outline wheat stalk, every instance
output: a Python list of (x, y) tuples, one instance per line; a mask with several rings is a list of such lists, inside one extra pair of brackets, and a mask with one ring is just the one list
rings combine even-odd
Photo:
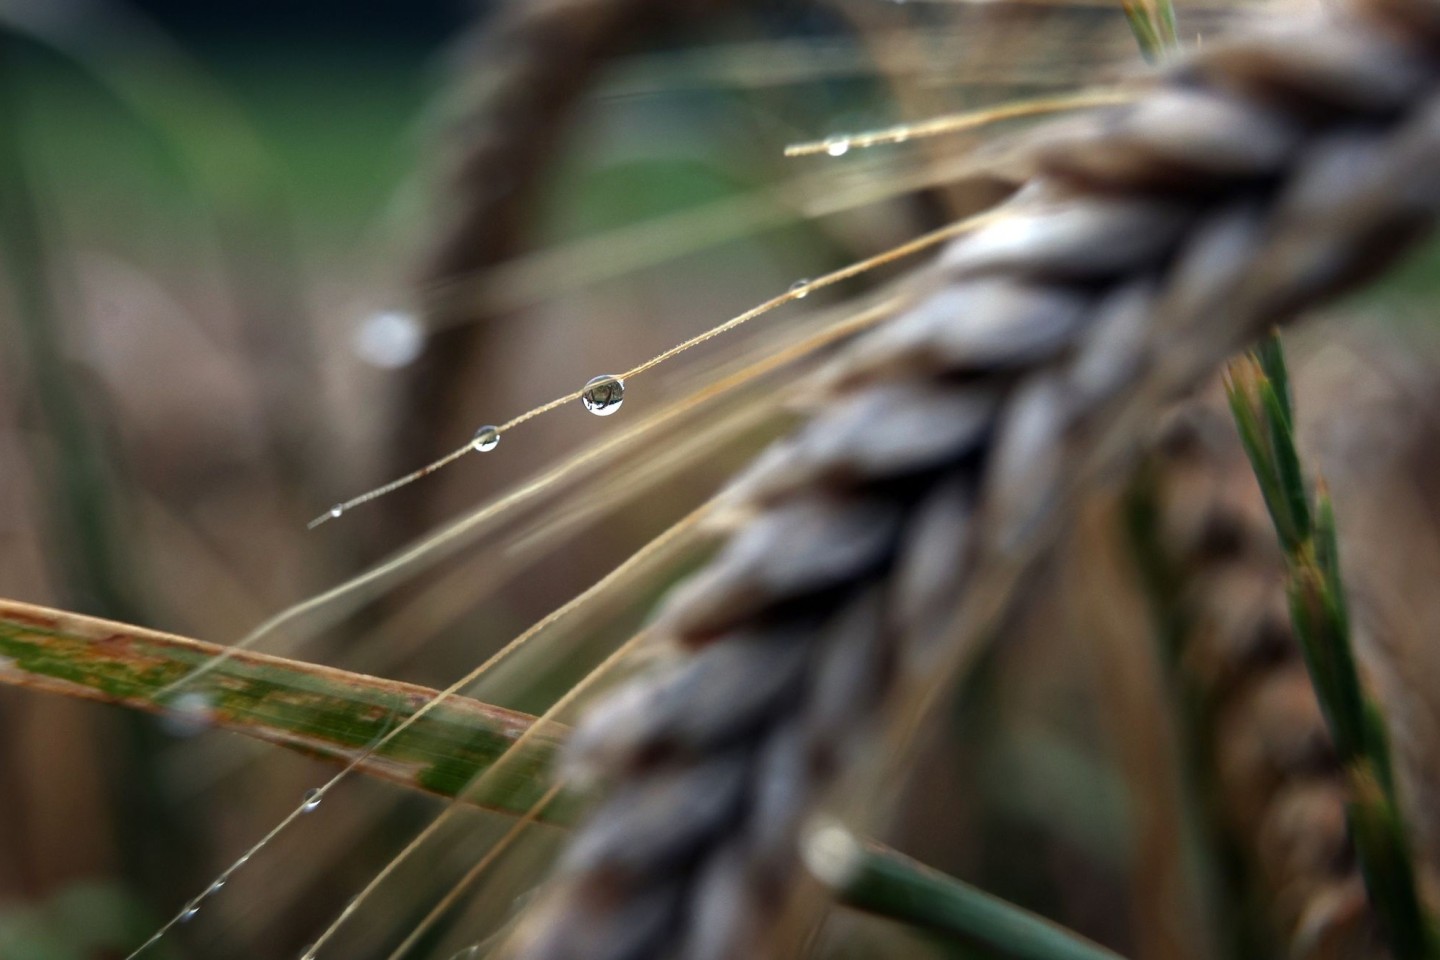
[(898, 695), (933, 689), (958, 661), (955, 627), (985, 613), (981, 586), (1020, 566), (1081, 478), (1128, 447), (1155, 404), (1193, 386), (1239, 344), (1375, 272), (1428, 228), (1440, 201), (1440, 104), (1432, 80), (1440, 53), (1440, 6), (1422, 0), (1367, 0), (1303, 25), (1212, 46), (1173, 67), (1140, 101), (1058, 134), (1039, 152), (1039, 173), (994, 225), (952, 244), (910, 290), (910, 305), (895, 321), (856, 342), (816, 384), (819, 412), (796, 436), (772, 449), (731, 488), (734, 513), (747, 519), (715, 561), (673, 596), (656, 626), (694, 654), (675, 669), (629, 686), (592, 713), (571, 744), (575, 771), (610, 778), (612, 792), (571, 844), (552, 885), (509, 947), (525, 958), (715, 957), (745, 955), (763, 941), (791, 889), (799, 824)]

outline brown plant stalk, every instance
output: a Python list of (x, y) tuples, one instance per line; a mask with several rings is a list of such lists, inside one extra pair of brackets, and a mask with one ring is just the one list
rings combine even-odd
[(509, 947), (529, 959), (753, 956), (765, 942), (797, 878), (796, 836), (803, 819), (854, 760), (858, 745), (902, 704), (924, 703), (958, 666), (976, 626), (1019, 571), (1083, 480), (1130, 448), (1158, 404), (1195, 387), (1227, 355), (1260, 331), (1373, 275), (1428, 229), (1440, 205), (1440, 5), (1431, 0), (1358, 0), (1311, 21), (1208, 46), (1169, 70), (1136, 102), (1056, 132), (1038, 151), (1038, 174), (1009, 204), (1006, 218), (952, 245), (909, 286), (909, 304), (891, 323), (856, 341), (816, 382), (817, 413), (796, 435), (772, 448), (731, 489), (732, 514), (744, 520), (716, 559), (668, 601), (655, 628), (685, 652), (676, 665), (625, 688), (593, 712), (571, 743), (574, 770), (607, 779), (610, 793), (569, 846), (555, 878)]

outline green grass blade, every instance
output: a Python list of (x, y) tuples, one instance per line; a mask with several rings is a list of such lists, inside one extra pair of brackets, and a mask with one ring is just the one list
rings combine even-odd
[(1256, 347), (1254, 354), (1266, 378), (1270, 381), (1278, 398), (1287, 428), (1293, 429), (1293, 398), (1288, 369), (1283, 350), (1277, 333), (1272, 332)]
[(1275, 436), (1265, 430), (1256, 409), (1258, 402), (1255, 396), (1254, 378), (1261, 376), (1247, 368), (1248, 358), (1235, 361), (1226, 382), (1227, 399), (1245, 452), (1251, 464), (1272, 522), (1283, 542), (1288, 545), (1297, 542), (1298, 535), (1292, 524), (1286, 495), (1277, 471), (1273, 469), (1269, 441)]
[(1286, 518), (1286, 550), (1292, 552), (1297, 549), (1306, 531), (1312, 529), (1313, 524), (1305, 482), (1291, 426), (1288, 405), (1274, 383), (1267, 378), (1258, 384), (1259, 400), (1267, 429), (1274, 476), (1278, 484), (1282, 499), (1280, 503)]
[[(0, 682), (163, 714), (168, 712), (323, 758), (348, 763), (438, 695), (428, 688), (247, 651), (235, 652), (205, 678), (164, 704), (153, 699), (155, 693), (221, 653), (224, 647), (105, 620), (0, 599)], [(357, 771), (445, 797), (455, 797), (478, 775), (491, 767), (532, 724), (533, 717), (454, 695), (360, 761)], [(523, 815), (546, 791), (557, 740), (548, 734), (531, 737), (479, 795), (464, 795), (463, 800), (488, 809)], [(544, 819), (559, 822), (572, 815), (564, 802), (548, 806)]]

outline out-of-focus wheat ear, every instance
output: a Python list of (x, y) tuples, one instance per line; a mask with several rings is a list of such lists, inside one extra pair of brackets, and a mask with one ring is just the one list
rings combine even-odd
[[(449, 297), (461, 282), (478, 270), (513, 254), (525, 242), (531, 202), (540, 173), (547, 168), (575, 104), (597, 70), (614, 52), (636, 43), (655, 24), (673, 15), (673, 5), (649, 0), (527, 0), (502, 4), (463, 41), (460, 85), (449, 104), (441, 167), (445, 200), (435, 241), (419, 271), (432, 311), (465, 319), (466, 302)], [(700, 0), (689, 0), (681, 6), (695, 7)]]
[(1346, 827), (1344, 780), (1291, 626), (1285, 598), (1284, 563), (1233, 428), (1218, 403), (1189, 404), (1165, 426), (1150, 463), (1149, 529), (1137, 532), (1154, 548), (1147, 555), (1150, 570), (1163, 569), (1170, 584), (1161, 603), (1173, 628), (1171, 670), (1191, 709), (1189, 739), (1196, 750), (1193, 773), (1235, 859), (1230, 889), (1263, 903), (1263, 930), (1249, 931), (1251, 948), (1265, 949), (1266, 938), (1295, 959), (1378, 954), (1376, 929)]
[(444, 423), (441, 407), (453, 394), (453, 380), (477, 339), (484, 336), (470, 279), (525, 250), (536, 191), (563, 135), (574, 107), (601, 65), (613, 54), (635, 44), (652, 30), (709, 0), (509, 0), (481, 21), (463, 43), (460, 84), (443, 116), (433, 241), (417, 267), (421, 306), (434, 328), (425, 352), (409, 378), (399, 463), (425, 461), (435, 452), (414, 425)]
[[(1079, 488), (1133, 445), (1160, 403), (1196, 386), (1238, 345), (1372, 275), (1430, 227), (1440, 207), (1440, 34), (1405, 33), (1412, 20), (1440, 20), (1433, 0), (1360, 0), (1283, 29), (1208, 46), (1179, 62), (1135, 105), (1102, 113), (1041, 152), (1038, 174), (988, 227), (950, 244), (929, 270), (914, 278), (909, 309), (844, 349), (817, 389), (819, 412), (742, 480), (749, 517), (711, 564), (672, 597), (654, 625), (694, 658), (640, 680), (627, 696), (642, 700), (690, 670), (713, 669), (731, 649), (756, 684), (790, 653), (804, 664), (797, 678), (767, 697), (745, 698), (743, 722), (719, 708), (701, 722), (662, 709), (598, 710), (575, 761), (612, 787), (508, 948), (524, 959), (758, 956), (794, 882), (798, 824), (852, 763), (857, 745), (884, 720), (911, 720), (974, 649), (969, 641), (1000, 606)], [(954, 411), (972, 403), (989, 411), (976, 430), (949, 430)], [(1187, 96), (1212, 106), (1204, 111), (1168, 107)]]

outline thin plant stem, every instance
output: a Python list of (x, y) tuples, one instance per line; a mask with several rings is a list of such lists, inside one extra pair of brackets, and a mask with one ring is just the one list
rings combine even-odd
[(910, 140), (964, 132), (1007, 120), (1134, 102), (1137, 92), (1117, 87), (1110, 87), (1036, 99), (1016, 101), (851, 135), (807, 141), (789, 145), (783, 150), (786, 158), (810, 156), (834, 152), (837, 141), (843, 144), (846, 150), (866, 148), (878, 145), (902, 143)]
[(1351, 641), (1351, 628), (1339, 563), (1333, 507), (1323, 482), (1318, 484), (1312, 501), (1296, 446), (1289, 376), (1279, 338), (1273, 333), (1261, 346), (1228, 365), (1227, 389), (1231, 410), (1285, 556), (1293, 626), (1350, 791), (1347, 810), (1353, 841), (1374, 908), (1398, 960), (1440, 957), (1432, 919), (1426, 915), (1417, 890), (1415, 862), (1395, 790), (1387, 728), (1379, 705), (1361, 685)]
[(840, 824), (825, 820), (810, 831), (803, 850), (808, 870), (835, 893), (841, 903), (922, 929), (966, 948), (976, 948), (1006, 960), (1121, 960), (1121, 956), (1062, 926), (920, 864), (872, 841), (861, 842)]

